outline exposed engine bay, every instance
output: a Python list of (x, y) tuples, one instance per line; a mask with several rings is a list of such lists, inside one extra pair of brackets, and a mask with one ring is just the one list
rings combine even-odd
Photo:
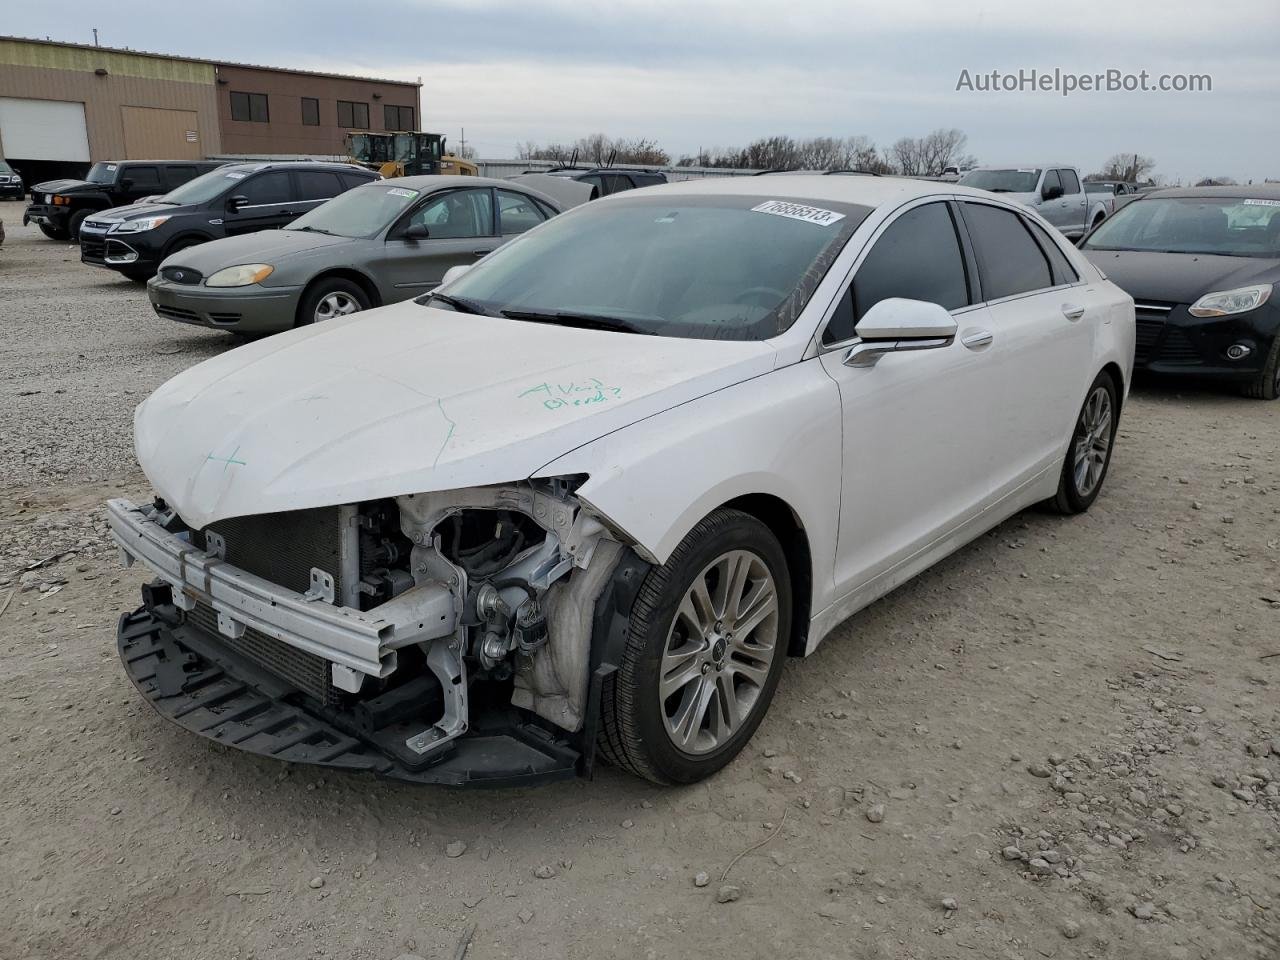
[[(601, 659), (598, 609), (624, 559), (633, 566), (642, 564), (611, 530), (573, 495), (582, 478), (573, 477), (396, 497), (353, 505), (229, 519), (193, 531), (164, 502), (140, 509), (115, 500), (109, 514), (127, 563), (139, 558), (162, 577), (143, 598), (154, 621), (175, 621), (146, 635), (156, 675), (172, 693), (175, 674), (165, 664), (176, 657), (186, 663), (179, 685), (184, 696), (196, 691), (190, 681), (212, 664), (261, 691), (283, 684), (290, 691), (284, 698), (412, 770), (446, 759), (464, 737), (490, 738), (495, 729), (520, 727), (519, 739), (589, 748), (590, 671)], [(146, 535), (188, 544), (177, 568), (153, 550), (137, 549), (139, 525), (155, 525)], [(336, 613), (338, 626), (359, 625), (375, 640), (360, 649), (324, 637), (324, 628)], [(235, 591), (246, 584), (280, 594), (259, 619)], [(136, 685), (156, 704), (160, 681), (131, 673)], [(326, 618), (318, 627), (284, 617), (289, 607)]]

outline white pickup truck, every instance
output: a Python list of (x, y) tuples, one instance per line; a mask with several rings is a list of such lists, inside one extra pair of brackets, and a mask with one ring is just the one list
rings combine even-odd
[(1086, 193), (1078, 170), (1074, 167), (1054, 165), (1019, 167), (980, 167), (966, 173), (957, 181), (963, 185), (1007, 195), (1006, 199), (1022, 203), (1032, 208), (1068, 238), (1077, 239), (1108, 217), (1110, 211), (1103, 197)]

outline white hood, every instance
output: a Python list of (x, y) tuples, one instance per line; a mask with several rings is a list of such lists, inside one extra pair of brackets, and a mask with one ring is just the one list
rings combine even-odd
[(272, 337), (212, 358), (171, 379), (139, 406), (134, 417), (136, 457), (157, 492), (195, 528), (228, 517), (283, 511), (523, 479), (574, 448), (661, 411), (773, 369), (775, 352), (767, 342), (706, 341), (595, 331), (455, 313), (408, 302)]

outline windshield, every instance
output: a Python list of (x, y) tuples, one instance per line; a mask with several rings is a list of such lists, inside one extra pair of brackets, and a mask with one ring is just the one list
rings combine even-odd
[(98, 162), (93, 164), (85, 178), (86, 182), (97, 184), (109, 184), (115, 181), (117, 173), (118, 165), (113, 163)]
[(761, 197), (718, 196), (698, 197), (678, 195), (632, 196), (579, 207), (544, 224), (497, 251), (447, 287), (447, 296), (463, 305), (519, 319), (605, 327), (655, 335), (704, 339), (757, 340), (774, 336), (791, 326), (851, 233), (871, 211), (868, 207), (824, 201), (767, 200)]
[(962, 185), (994, 192), (1030, 193), (1034, 191), (1040, 175), (1040, 168), (1023, 168), (1021, 169), (997, 169), (975, 170), (965, 174), (958, 182)]
[(203, 203), (213, 199), (222, 193), (237, 181), (243, 179), (247, 174), (247, 170), (232, 168), (220, 168), (195, 177), (161, 197), (159, 203), (183, 205)]
[(1207, 254), (1245, 257), (1280, 258), (1280, 199), (1178, 197), (1174, 198), (1147, 198), (1129, 203), (1092, 233), (1084, 245), (1085, 250), (1127, 250)]
[(418, 199), (422, 195), (422, 191), (377, 182), (352, 189), (322, 204), (300, 217), (284, 229), (310, 231), (351, 238), (368, 238), (378, 233)]
[(14, 174), (15, 172), (11, 166), (4, 160), (0, 158), (0, 173), (7, 174)]

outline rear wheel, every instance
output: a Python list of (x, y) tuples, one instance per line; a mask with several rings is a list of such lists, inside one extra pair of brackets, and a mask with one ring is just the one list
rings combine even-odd
[(1119, 410), (1117, 388), (1110, 375), (1102, 371), (1096, 378), (1090, 388), (1077, 420), (1060, 478), (1057, 494), (1047, 505), (1064, 515), (1085, 512), (1097, 498), (1107, 474), (1113, 448)]
[(786, 558), (775, 536), (755, 517), (733, 509), (720, 509), (698, 524), (663, 565), (650, 571), (633, 605), (620, 670), (603, 686), (600, 749), (604, 758), (636, 775), (660, 783), (690, 783), (705, 778), (726, 765), (749, 740), (767, 712), (781, 674), (790, 633), (791, 595)]
[(300, 304), (297, 316), (297, 325), (301, 326), (349, 315), (369, 308), (370, 304), (367, 294), (354, 282), (335, 277), (318, 281), (307, 293)]
[(1246, 396), (1256, 399), (1273, 400), (1280, 396), (1280, 333), (1276, 334), (1267, 361), (1259, 374), (1244, 387), (1243, 391)]
[(69, 234), (65, 228), (56, 227), (46, 224), (38, 224), (40, 230), (47, 238), (55, 240), (64, 241), (69, 238)]

